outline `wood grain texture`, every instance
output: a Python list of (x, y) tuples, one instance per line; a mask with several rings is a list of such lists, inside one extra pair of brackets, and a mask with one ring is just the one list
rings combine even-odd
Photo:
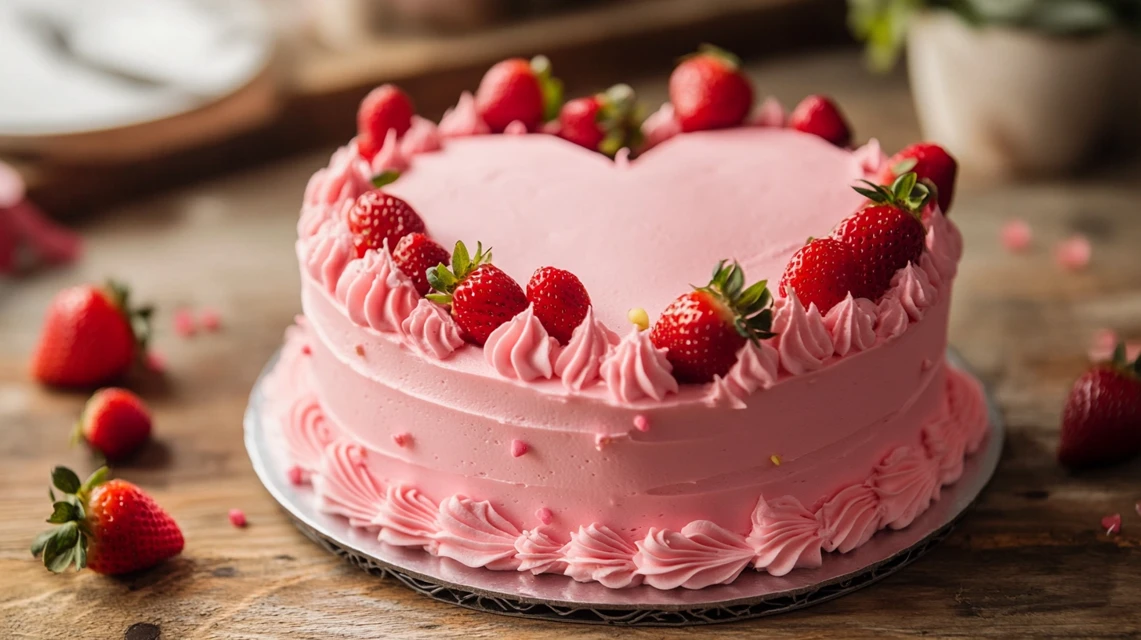
[[(451, 638), (517, 640), (629, 638), (888, 638), (905, 637), (1012, 638), (1137, 637), (1141, 630), (1141, 518), (1132, 511), (1141, 491), (1137, 464), (1075, 477), (1056, 467), (1052, 457), (1062, 396), (1084, 363), (1087, 340), (1101, 326), (1141, 338), (1141, 216), (1141, 166), (1135, 163), (1069, 182), (997, 187), (974, 181), (964, 185), (953, 214), (963, 228), (968, 247), (955, 293), (952, 340), (995, 392), (1010, 426), (1004, 459), (992, 484), (950, 539), (922, 560), (873, 587), (805, 611), (758, 621), (695, 629), (608, 629), (519, 620), (472, 612), (427, 600), (390, 581), (374, 579), (319, 550), (294, 529), (256, 480), (242, 448), (240, 423), (250, 386), (299, 307), (293, 242), (295, 214), (306, 177), (326, 159), (322, 154), (303, 157), (117, 209), (84, 224), (89, 253), (75, 268), (0, 286), (0, 633), (1, 638), (153, 638), (283, 638)], [(156, 411), (157, 441), (136, 461), (116, 473), (151, 490), (179, 521), (188, 539), (184, 556), (141, 575), (115, 580), (88, 573), (53, 576), (28, 556), (27, 545), (47, 514), (45, 487), (50, 466), (61, 461), (87, 472), (93, 464), (82, 452), (66, 449), (67, 433), (84, 399), (80, 395), (46, 391), (27, 381), (24, 371), (46, 301), (61, 286), (110, 274), (130, 278), (141, 298), (159, 303), (157, 346), (170, 362), (166, 381), (135, 381)], [(828, 89), (845, 106), (860, 134), (877, 133), (890, 150), (919, 137), (902, 78), (868, 78), (853, 54), (827, 54), (751, 67), (760, 89), (791, 102), (812, 90)], [(1094, 243), (1093, 263), (1084, 274), (1064, 274), (1053, 265), (1051, 244), (1072, 232), (1087, 233)], [(219, 308), (224, 331), (183, 340), (173, 337), (171, 312), (181, 306)], [(1032, 221), (1036, 247), (1026, 256), (1010, 256), (998, 246), (1000, 223), (1016, 214)], [(1123, 534), (1110, 538), (1097, 530), (1100, 517), (1114, 511), (1124, 516)], [(225, 517), (231, 507), (245, 509), (251, 526), (235, 530)], [(637, 83), (644, 94), (661, 101), (664, 77)]]

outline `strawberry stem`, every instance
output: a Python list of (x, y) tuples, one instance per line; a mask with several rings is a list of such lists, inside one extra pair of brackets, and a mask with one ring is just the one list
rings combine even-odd
[(443, 263), (427, 270), (426, 275), (428, 283), (437, 292), (428, 294), (425, 298), (442, 305), (450, 305), (455, 288), (473, 271), (481, 265), (490, 264), (492, 259), (492, 251), (490, 247), (485, 251), (481, 243), (477, 242), (476, 254), (472, 257), (463, 241), (457, 241), (452, 254), (452, 263), (450, 271)]
[(898, 176), (891, 185), (879, 185), (866, 180), (860, 180), (870, 188), (856, 186), (852, 188), (858, 193), (866, 197), (874, 203), (894, 206), (910, 213), (918, 218), (923, 210), (931, 200), (934, 194), (933, 189), (926, 181), (920, 182), (917, 175), (913, 172), (907, 172)]
[(722, 260), (715, 268), (709, 285), (698, 289), (714, 296), (733, 313), (735, 328), (742, 337), (754, 342), (772, 337), (776, 335), (771, 331), (773, 298), (767, 288), (767, 281), (763, 280), (746, 287), (744, 271), (736, 261), (727, 265), (727, 260)]
[(42, 556), (45, 567), (56, 573), (65, 572), (73, 563), (78, 571), (86, 567), (88, 546), (91, 535), (86, 525), (87, 504), (91, 491), (107, 480), (108, 469), (103, 466), (81, 483), (75, 472), (65, 467), (54, 467), (51, 473), (52, 485), (65, 494), (62, 500), (56, 500), (54, 492), (49, 488), (49, 495), (53, 501), (53, 510), (46, 522), (59, 526), (41, 533), (34, 539), (30, 549), (34, 557)]

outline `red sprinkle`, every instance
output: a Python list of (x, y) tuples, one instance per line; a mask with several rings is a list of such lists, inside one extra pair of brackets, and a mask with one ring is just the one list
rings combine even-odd
[(1075, 235), (1059, 243), (1055, 248), (1055, 260), (1062, 268), (1072, 271), (1078, 271), (1087, 267), (1091, 259), (1092, 249), (1089, 241), (1085, 236)]
[(514, 457), (519, 457), (525, 454), (529, 451), (529, 446), (521, 440), (516, 439), (511, 441), (511, 455)]
[(646, 416), (641, 414), (637, 414), (633, 419), (633, 424), (635, 428), (639, 431), (644, 432), (648, 432), (650, 428), (649, 422)]
[(306, 479), (304, 471), (298, 466), (292, 466), (288, 471), (288, 478), (291, 484), (295, 486), (300, 486), (305, 484)]
[(552, 522), (553, 518), (553, 513), (549, 508), (545, 507), (540, 507), (536, 512), (536, 516), (543, 525), (548, 525)]
[(246, 527), (248, 523), (244, 513), (241, 509), (234, 508), (229, 511), (228, 515), (230, 523), (234, 526), (240, 528)]
[(1106, 516), (1101, 519), (1101, 527), (1106, 530), (1106, 535), (1113, 535), (1120, 532), (1122, 523), (1122, 518), (1120, 514), (1112, 514)]
[(210, 332), (217, 332), (221, 327), (221, 316), (217, 310), (212, 308), (204, 308), (199, 311), (199, 316), (198, 320), (203, 329)]
[(411, 434), (402, 432), (393, 435), (392, 437), (395, 444), (400, 447), (404, 447), (408, 446), (411, 442), (412, 438)]
[(174, 329), (176, 334), (181, 337), (186, 338), (194, 336), (197, 332), (197, 327), (196, 320), (192, 312), (186, 309), (177, 309), (173, 315)]
[(306, 344), (301, 347), (301, 352), (302, 354), (307, 356), (312, 354), (312, 350), (310, 346), (311, 345)]

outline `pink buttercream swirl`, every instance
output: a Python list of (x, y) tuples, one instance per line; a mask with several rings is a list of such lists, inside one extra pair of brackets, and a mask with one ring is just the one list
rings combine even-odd
[(921, 255), (918, 265), (921, 270), (926, 274), (931, 285), (935, 288), (937, 292), (943, 288), (944, 282), (943, 276), (936, 265), (931, 255), (930, 251), (924, 251)]
[(606, 526), (593, 523), (570, 534), (571, 540), (563, 549), (563, 554), (568, 566), (565, 571), (566, 575), (579, 582), (596, 581), (610, 588), (624, 588), (641, 584), (643, 577), (636, 573), (637, 569), (633, 561), (637, 548)]
[(773, 330), (777, 335), (775, 340), (782, 367), (793, 376), (820, 369), (833, 352), (831, 338), (818, 309), (812, 303), (806, 311), (794, 291), (790, 290), (788, 298), (778, 300), (773, 322)]
[(347, 199), (337, 203), (331, 204), (320, 203), (316, 204), (303, 203), (297, 226), (298, 237), (303, 240), (310, 238), (318, 233), (327, 223), (333, 225), (332, 221), (346, 220), (348, 210), (355, 204), (355, 199)]
[(438, 127), (438, 134), (444, 138), (453, 138), (489, 134), (491, 130), (479, 115), (472, 94), (465, 91), (461, 95), (456, 106), (446, 111), (442, 118)]
[(437, 525), (439, 529), (434, 538), (438, 541), (437, 555), (450, 558), (470, 567), (485, 567), (492, 570), (516, 570), (520, 563), (516, 556), (515, 541), (520, 535), (520, 531), (511, 523), (500, 515), (487, 501), (476, 502), (461, 496), (452, 496), (440, 504)]
[(712, 407), (724, 407), (738, 410), (745, 409), (747, 405), (739, 388), (728, 379), (716, 374), (704, 399), (706, 405)]
[(314, 236), (302, 241), (301, 251), (306, 270), (310, 276), (331, 293), (335, 291), (338, 280), (352, 256), (353, 250), (350, 236), (347, 229), (342, 224), (327, 222)]
[(437, 505), (414, 488), (404, 485), (390, 485), (385, 496), (382, 507), (371, 523), (380, 527), (379, 540), (388, 544), (403, 547), (421, 547), (432, 553), (436, 552), (437, 543), (434, 536), (438, 529), (437, 523), (438, 511)]
[(768, 340), (755, 343), (751, 341), (747, 342), (737, 353), (737, 361), (727, 374), (726, 379), (729, 384), (735, 391), (738, 397), (745, 397), (759, 390), (766, 389), (775, 384), (778, 378), (779, 353)]
[(651, 343), (648, 332), (640, 332), (633, 326), (629, 334), (608, 352), (600, 367), (600, 374), (612, 397), (623, 403), (631, 403), (647, 398), (661, 401), (670, 393), (677, 393), (679, 389), (678, 383), (671, 375), (672, 365), (668, 362), (665, 351), (657, 348)]
[(681, 133), (681, 127), (676, 118), (673, 106), (667, 102), (662, 105), (659, 109), (645, 119), (642, 125), (642, 130), (644, 138), (643, 152)]
[(860, 171), (863, 173), (866, 178), (879, 178), (881, 174), (887, 167), (890, 158), (884, 153), (880, 144), (876, 139), (872, 138), (865, 144), (852, 152), (852, 157)]
[(558, 341), (550, 337), (533, 311), (533, 307), (529, 305), (526, 309), (507, 322), (495, 329), (486, 340), (484, 347), (484, 358), (503, 377), (515, 380), (530, 381), (541, 378), (548, 379), (554, 375), (554, 360), (558, 347)]
[(953, 483), (961, 477), (966, 451), (966, 441), (965, 424), (952, 420), (950, 400), (953, 373), (946, 368), (945, 394), (936, 413), (925, 420), (921, 430), (922, 441), (928, 458), (934, 461), (938, 468), (940, 482), (945, 485)]
[(367, 466), (365, 448), (340, 438), (325, 448), (319, 473), (315, 474), (313, 481), (315, 492), (318, 497), (320, 510), (326, 513), (346, 517), (352, 526), (366, 528), (380, 528), (373, 521), (383, 505), (385, 492), (379, 481), (372, 475)]
[(284, 437), (288, 452), (293, 463), (303, 471), (303, 480), (308, 480), (311, 474), (318, 471), (324, 449), (334, 440), (333, 427), (326, 417), (315, 395), (307, 394), (296, 400), (284, 425)]
[(561, 552), (566, 543), (557, 541), (554, 529), (545, 525), (534, 529), (526, 530), (516, 539), (514, 544), (519, 562), (518, 570), (529, 572), (535, 575), (546, 573), (563, 574), (568, 566)]
[(588, 307), (586, 317), (573, 332), (570, 341), (559, 353), (555, 361), (554, 372), (568, 389), (579, 391), (598, 380), (602, 361), (608, 350), (620, 341), (619, 336), (594, 318), (593, 307)]
[(985, 439), (989, 429), (989, 416), (984, 393), (980, 383), (972, 377), (952, 368), (947, 368), (947, 398), (948, 408), (953, 424), (963, 431), (967, 453), (972, 454), (978, 450)]
[(412, 311), (402, 323), (401, 328), (405, 343), (423, 355), (442, 360), (447, 358), (464, 344), (461, 331), (451, 315), (440, 306), (426, 299), (420, 299)]
[(503, 133), (506, 135), (525, 135), (529, 133), (529, 131), (526, 124), (519, 120), (514, 120), (505, 127)]
[(877, 337), (885, 341), (902, 335), (907, 329), (909, 322), (909, 316), (900, 301), (897, 295), (893, 295), (894, 292), (890, 291), (881, 300), (877, 306), (876, 333)]
[(937, 464), (926, 457), (923, 450), (902, 445), (889, 453), (873, 472), (872, 485), (879, 497), (883, 516), (883, 524), (893, 529), (901, 529), (912, 523), (916, 517), (930, 506), (931, 502), (939, 498), (940, 492), (939, 472)]
[(863, 298), (854, 298), (850, 292), (846, 298), (829, 310), (824, 319), (824, 324), (830, 334), (834, 352), (838, 356), (843, 356), (851, 352), (867, 350), (875, 344), (876, 336), (874, 328), (876, 317), (876, 305), (870, 300)]
[(430, 120), (419, 116), (413, 116), (410, 128), (405, 133), (400, 142), (400, 151), (406, 160), (420, 154), (434, 152), (442, 148), (441, 137), (436, 124)]
[(866, 543), (881, 527), (882, 516), (877, 491), (867, 483), (860, 483), (843, 488), (821, 506), (818, 515), (823, 523), (824, 538), (823, 547), (824, 551), (846, 553)]
[(786, 110), (779, 100), (771, 96), (765, 98), (750, 120), (750, 124), (754, 126), (779, 128), (785, 126), (787, 118)]
[(646, 537), (636, 543), (638, 551), (632, 558), (639, 574), (643, 575), (645, 584), (661, 589), (687, 588), (698, 589), (717, 584), (730, 584), (749, 564), (755, 554), (743, 536), (727, 530), (709, 521), (690, 522), (679, 532), (651, 528)]
[(793, 496), (784, 496), (771, 500), (760, 499), (752, 515), (752, 529), (747, 540), (755, 551), (754, 566), (776, 576), (783, 576), (795, 568), (814, 568), (822, 565), (822, 525), (816, 514), (809, 511)]
[(330, 160), (329, 166), (315, 172), (308, 182), (304, 196), (304, 203), (308, 205), (333, 205), (345, 200), (354, 200), (363, 193), (372, 189), (371, 179), (372, 175), (368, 164), (358, 154), (354, 143), (336, 150)]
[[(296, 398), (306, 393), (310, 386), (308, 365), (305, 361), (310, 342), (307, 321), (304, 316), (298, 315), (295, 319), (295, 323), (286, 329), (278, 363), (265, 380), (265, 395), (269, 398)], [(268, 403), (272, 415), (285, 424), (293, 408), (293, 404), (283, 401)]]
[(926, 310), (935, 303), (936, 292), (925, 272), (913, 263), (909, 263), (893, 276), (891, 288), (888, 295), (893, 295), (899, 300), (901, 305), (911, 320), (917, 322), (921, 320)]
[(403, 323), (411, 314), (421, 300), (412, 282), (395, 264), (388, 249), (384, 247), (380, 250), (368, 250), (365, 255), (350, 262), (341, 275), (336, 285), (335, 296), (344, 306), (349, 317), (354, 323), (387, 333), (400, 333)]
[(932, 210), (927, 217), (928, 232), (925, 240), (934, 265), (941, 275), (944, 282), (950, 282), (956, 274), (958, 262), (962, 255), (963, 245), (962, 237), (956, 225), (950, 221), (940, 211)]
[(408, 161), (401, 149), (401, 144), (396, 129), (389, 129), (380, 149), (373, 158), (370, 165), (371, 174), (375, 176), (387, 171), (404, 172), (408, 166)]

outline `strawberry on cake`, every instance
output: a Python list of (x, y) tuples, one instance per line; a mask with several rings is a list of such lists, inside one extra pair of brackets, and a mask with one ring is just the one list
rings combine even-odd
[(303, 310), (265, 387), (278, 450), (293, 483), (311, 487), (321, 508), (382, 541), (488, 570), (557, 574), (610, 587), (700, 588), (731, 582), (746, 569), (779, 575), (825, 562), (825, 553), (850, 553), (882, 530), (906, 528), (961, 476), (965, 457), (979, 448), (989, 427), (981, 386), (946, 362), (948, 305), (963, 241), (948, 214), (955, 177), (955, 161), (936, 145), (915, 145), (888, 159), (875, 141), (850, 149), (851, 131), (834, 102), (810, 96), (789, 115), (772, 98), (754, 106), (754, 89), (731, 55), (709, 47), (682, 61), (670, 79), (670, 102), (644, 120), (628, 86), (564, 103), (546, 59), (502, 61), (437, 124), (418, 116), (398, 87), (383, 86), (362, 102), (358, 135), (309, 180), (298, 226)]

